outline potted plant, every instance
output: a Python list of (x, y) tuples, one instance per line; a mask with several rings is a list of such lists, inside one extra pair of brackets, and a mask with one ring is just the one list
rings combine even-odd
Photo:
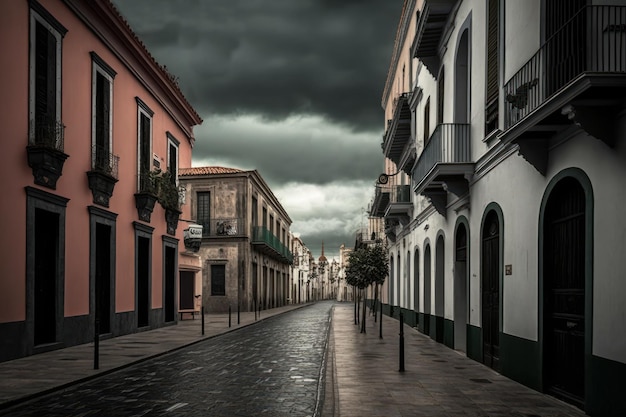
[(92, 153), (92, 169), (87, 172), (89, 188), (92, 190), (93, 200), (94, 203), (109, 207), (109, 200), (113, 193), (114, 186), (118, 181), (118, 173), (119, 157), (110, 153), (107, 149), (99, 146), (94, 146)]
[(158, 180), (160, 171), (143, 170), (139, 176), (139, 192), (134, 194), (139, 218), (143, 221), (150, 222), (151, 218), (151, 214), (158, 199), (157, 179)]
[(180, 208), (180, 193), (173, 174), (168, 170), (160, 174), (157, 179), (158, 197), (159, 204), (165, 209), (165, 214), (168, 234), (175, 235), (178, 221), (182, 212)]

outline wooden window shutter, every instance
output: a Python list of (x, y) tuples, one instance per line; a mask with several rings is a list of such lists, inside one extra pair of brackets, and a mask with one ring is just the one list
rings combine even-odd
[(489, 103), (498, 97), (498, 91), (499, 45), (499, 0), (488, 0), (488, 23), (487, 46), (487, 103)]
[(444, 101), (444, 96), (445, 76), (445, 72), (443, 68), (440, 72), (438, 83), (438, 100), (437, 119), (437, 123), (443, 123)]
[(35, 32), (35, 117), (37, 126), (36, 130), (40, 132), (42, 128), (46, 129), (50, 129), (56, 121), (56, 100), (57, 96), (56, 85), (56, 70), (57, 62), (56, 50), (57, 48), (55, 36), (42, 24), (37, 21)]

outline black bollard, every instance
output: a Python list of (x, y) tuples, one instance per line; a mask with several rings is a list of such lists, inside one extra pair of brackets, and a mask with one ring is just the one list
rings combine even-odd
[(382, 339), (383, 337), (382, 333), (383, 319), (383, 314), (382, 301), (380, 301), (380, 312), (379, 331), (379, 338)]
[(204, 310), (204, 306), (202, 306), (201, 309), (201, 334), (204, 335), (205, 335), (205, 321)]
[(230, 329), (231, 325), (231, 307), (229, 304), (228, 313), (228, 326)]
[(400, 327), (399, 354), (399, 372), (403, 372), (405, 371), (404, 362), (404, 336), (403, 327), (404, 323), (403, 314), (401, 311), (399, 316), (400, 320)]
[(259, 320), (261, 317), (261, 305), (259, 302), (259, 307), (258, 314)]
[(238, 302), (237, 308), (238, 306), (237, 313), (237, 323), (239, 326), (240, 322), (240, 306)]
[(254, 320), (257, 321), (257, 309), (256, 307), (257, 303), (255, 299), (253, 307), (254, 311)]
[(95, 321), (94, 338), (94, 370), (98, 370), (99, 368), (99, 320), (97, 317)]

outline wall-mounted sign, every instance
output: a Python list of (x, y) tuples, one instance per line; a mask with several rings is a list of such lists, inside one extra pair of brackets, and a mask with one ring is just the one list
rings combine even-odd
[(196, 252), (199, 250), (202, 240), (203, 226), (198, 224), (190, 224), (188, 228), (183, 230), (183, 235), (185, 248), (194, 252)]
[(512, 275), (512, 265), (510, 264), (506, 265), (505, 266), (505, 275)]

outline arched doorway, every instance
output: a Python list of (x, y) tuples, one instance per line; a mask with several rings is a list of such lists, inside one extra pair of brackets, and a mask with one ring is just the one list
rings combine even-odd
[(445, 294), (445, 275), (444, 271), (445, 265), (444, 242), (444, 238), (441, 234), (437, 239), (436, 243), (435, 266), (435, 306), (436, 326), (434, 338), (437, 342), (442, 343), (444, 339)]
[(419, 294), (420, 296), (419, 287), (419, 251), (417, 246), (414, 251), (414, 288), (413, 286), (414, 294), (414, 311), (419, 315)]
[(431, 255), (430, 244), (426, 244), (424, 251), (424, 333), (428, 335), (430, 334), (431, 306)]
[(483, 363), (499, 372), (499, 332), (500, 324), (499, 315), (500, 293), (500, 230), (501, 226), (496, 211), (491, 210), (485, 218), (482, 230), (482, 241), (481, 278), (482, 289), (481, 293), (482, 297), (482, 315)]
[(454, 285), (454, 349), (466, 352), (466, 337), (467, 315), (467, 276), (468, 242), (466, 226), (460, 222), (455, 235), (455, 252)]
[(388, 289), (389, 293), (388, 292), (389, 305), (390, 307), (394, 305), (394, 300), (393, 296), (394, 292), (394, 258), (393, 253), (390, 257), (389, 265), (390, 265), (389, 285)]
[(545, 391), (582, 407), (584, 403), (585, 391), (585, 337), (588, 330), (585, 324), (586, 312), (586, 244), (588, 237), (586, 231), (586, 203), (585, 190), (578, 180), (573, 177), (565, 177), (558, 181), (550, 193), (546, 203), (543, 219), (543, 372)]
[(411, 267), (411, 260), (410, 251), (407, 251), (405, 273), (406, 278), (405, 279), (406, 284), (405, 285), (405, 303), (404, 307), (407, 309), (411, 308), (410, 298), (411, 300)]

